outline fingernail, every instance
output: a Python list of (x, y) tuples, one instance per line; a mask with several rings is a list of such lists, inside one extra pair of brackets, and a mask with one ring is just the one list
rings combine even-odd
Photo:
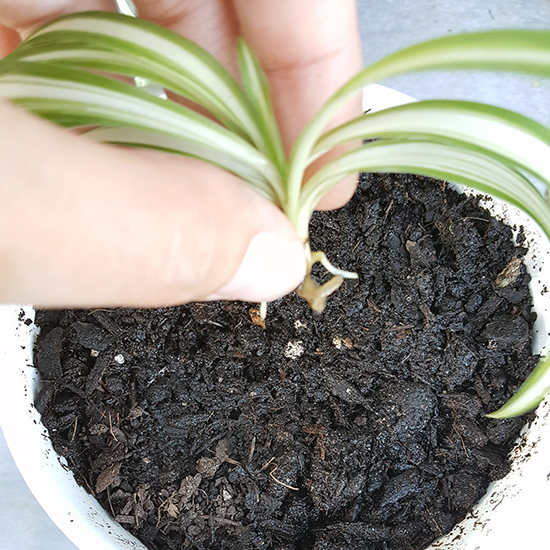
[(303, 244), (296, 238), (285, 232), (275, 232), (258, 233), (252, 240), (240, 266), (231, 281), (208, 299), (213, 300), (240, 300), (254, 302), (270, 301), (280, 297), (290, 292), (300, 284), (305, 275), (306, 265)]

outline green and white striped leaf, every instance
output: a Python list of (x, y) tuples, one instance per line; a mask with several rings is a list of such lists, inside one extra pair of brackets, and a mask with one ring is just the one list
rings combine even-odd
[(163, 133), (181, 140), (180, 152), (191, 151), (192, 156), (198, 156), (198, 150), (202, 152), (200, 157), (245, 177), (253, 187), (260, 182), (263, 189), (267, 185), (276, 189), (280, 188), (278, 172), (269, 160), (249, 143), (218, 124), (191, 110), (172, 102), (159, 99), (130, 85), (102, 76), (52, 65), (26, 62), (1, 62), (0, 67), (0, 94), (20, 106), (45, 118), (67, 127), (99, 125), (119, 126)]
[(492, 30), (482, 32), (456, 34), (435, 39), (411, 46), (388, 56), (360, 72), (336, 93), (334, 98), (345, 97), (368, 84), (390, 77), (419, 71), (438, 70), (484, 70), (501, 72), (509, 71), (532, 74), (550, 78), (550, 30)]
[(550, 188), (550, 130), (542, 125), (526, 117), (507, 110), (483, 104), (458, 101), (425, 101), (400, 106), (360, 117), (329, 132), (321, 137), (313, 150), (314, 158), (318, 157), (339, 144), (360, 139), (414, 139), (418, 137), (434, 141), (451, 139), (484, 148), (512, 166), (521, 168), (533, 175)]
[(146, 78), (204, 107), (231, 130), (248, 139), (264, 152), (266, 145), (256, 122), (254, 112), (248, 100), (236, 81), (214, 57), (194, 43), (151, 22), (114, 13), (86, 12), (62, 17), (38, 30), (12, 55), (13, 59), (41, 62), (53, 62), (80, 68), (86, 68), (134, 77), (138, 76)]
[(238, 44), (238, 59), (241, 76), (244, 88), (257, 116), (257, 122), (268, 148), (268, 154), (279, 170), (284, 184), (288, 167), (278, 126), (275, 117), (270, 97), (268, 81), (254, 53), (243, 39), (239, 37)]
[(512, 169), (495, 155), (479, 147), (469, 146), (460, 142), (431, 142), (426, 137), (426, 141), (392, 140), (372, 142), (360, 148), (345, 154), (323, 167), (306, 182), (303, 189), (299, 230), (303, 230), (307, 212), (311, 213), (319, 199), (336, 183), (344, 177), (357, 171), (374, 172), (396, 172), (420, 174), (460, 183), (501, 198), (521, 208), (537, 222), (546, 234), (550, 236), (550, 208), (540, 193), (521, 173)]
[(270, 185), (264, 180), (258, 178), (259, 174), (249, 166), (242, 163), (227, 155), (223, 156), (210, 146), (188, 140), (182, 140), (179, 136), (136, 128), (110, 127), (105, 126), (85, 132), (86, 136), (99, 142), (132, 147), (140, 147), (193, 157), (210, 162), (235, 174), (251, 184), (260, 194), (277, 205), (281, 205), (284, 200), (279, 188)]
[(309, 161), (311, 152), (322, 130), (336, 113), (341, 106), (353, 96), (361, 92), (364, 86), (390, 77), (417, 71), (438, 70), (472, 70), (509, 71), (533, 74), (540, 76), (550, 76), (550, 30), (498, 30), (449, 36), (426, 42), (406, 48), (385, 58), (362, 71), (334, 94), (306, 127), (294, 145), (290, 158), (291, 166), (289, 195), (291, 199), (289, 207), (293, 213), (297, 211), (294, 202), (299, 200), (299, 194), (296, 190), (301, 184), (300, 173), (303, 173), (303, 164)]
[(537, 407), (546, 394), (550, 391), (550, 354), (539, 362), (533, 371), (521, 386), (514, 396), (508, 400), (506, 404), (495, 412), (485, 415), (492, 418), (508, 418), (521, 415), (530, 411)]
[[(311, 160), (309, 156), (322, 129), (347, 100), (367, 85), (389, 77), (413, 72), (439, 69), (448, 70), (471, 70), (510, 71), (532, 74), (545, 77), (550, 76), (550, 31), (503, 30), (445, 37), (410, 47), (396, 53), (365, 69), (339, 90), (333, 96), (304, 130), (294, 146), (291, 156), (291, 166), (289, 190), (289, 210), (293, 216), (298, 216), (295, 223), (302, 231), (305, 224), (303, 214), (295, 204), (298, 200), (309, 212), (315, 202), (313, 189), (304, 190), (310, 197), (302, 196), (295, 190), (301, 183), (302, 164)], [(491, 157), (485, 157), (485, 163), (490, 163), (478, 174), (468, 174), (467, 159), (460, 159), (468, 154), (451, 153), (447, 166), (441, 166), (420, 144), (379, 143), (376, 155), (380, 154), (379, 158), (357, 169), (389, 171), (408, 171), (457, 181), (509, 200), (531, 215), (541, 226), (548, 236), (548, 214), (539, 194), (531, 194), (529, 183), (518, 173), (505, 167), (510, 161), (498, 162), (493, 173), (490, 167)], [(516, 415), (535, 407), (549, 390), (550, 358), (545, 358), (522, 387), (519, 395), (494, 414), (503, 417)], [(523, 189), (527, 192), (509, 198), (494, 186), (499, 181), (498, 172), (504, 168), (508, 172), (513, 188)], [(547, 182), (549, 178), (547, 169), (541, 165), (548, 157), (543, 157), (537, 161), (521, 161), (512, 154), (513, 161), (536, 173), (541, 181)], [(405, 156), (397, 162), (392, 162), (393, 153)], [(385, 155), (387, 165), (382, 167)], [(536, 137), (541, 138), (539, 132), (535, 131)], [(479, 166), (479, 159), (472, 165)], [(529, 140), (522, 138), (523, 145)]]

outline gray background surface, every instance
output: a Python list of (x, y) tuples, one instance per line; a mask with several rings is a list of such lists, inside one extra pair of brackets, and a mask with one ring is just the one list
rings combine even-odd
[[(430, 38), (454, 33), (495, 28), (550, 28), (550, 0), (463, 0), (459, 2), (445, 2), (440, 0), (358, 0), (365, 64), (370, 64), (401, 48)], [(393, 79), (386, 84), (420, 99), (443, 97), (471, 99), (488, 102), (521, 112), (550, 126), (550, 81), (510, 75), (501, 76), (429, 73)], [(52, 523), (36, 502), (18, 472), (0, 432), (0, 550), (77, 550)]]

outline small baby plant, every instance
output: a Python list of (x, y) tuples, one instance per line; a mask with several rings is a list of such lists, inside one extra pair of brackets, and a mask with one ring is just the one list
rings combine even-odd
[[(535, 179), (550, 188), (550, 129), (514, 112), (483, 104), (445, 100), (417, 102), (362, 116), (323, 134), (323, 130), (342, 105), (369, 84), (400, 74), (430, 70), (480, 69), (492, 71), (514, 71), (550, 77), (550, 31), (503, 30), (449, 36), (406, 48), (368, 67), (337, 91), (304, 129), (286, 158), (271, 103), (267, 80), (254, 53), (241, 38), (238, 42), (239, 82), (211, 55), (191, 41), (149, 22), (114, 13), (90, 12), (61, 17), (38, 30), (0, 63), (0, 94), (19, 106), (67, 128), (85, 128), (87, 137), (101, 142), (154, 149), (201, 159), (234, 173), (287, 214), (304, 243), (309, 274), (297, 291), (317, 311), (322, 311), (326, 297), (355, 274), (334, 268), (322, 252), (310, 251), (308, 235), (309, 220), (319, 200), (341, 179), (358, 171), (414, 173), (457, 182), (504, 199), (527, 212), (550, 237), (550, 208), (531, 180)], [(493, 417), (517, 416), (535, 407), (550, 388), (550, 355), (543, 359), (516, 395)], [(123, 76), (148, 81), (200, 107), (209, 117), (170, 99), (158, 97), (118, 77)], [(307, 167), (335, 147), (350, 142), (348, 151), (304, 179)], [(311, 277), (311, 266), (319, 261), (333, 277), (322, 286)]]

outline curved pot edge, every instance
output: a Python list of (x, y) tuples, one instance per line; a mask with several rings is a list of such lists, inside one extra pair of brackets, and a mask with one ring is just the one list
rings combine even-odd
[[(34, 399), (40, 388), (38, 372), (33, 366), (32, 350), (38, 330), (34, 323), (34, 311), (31, 306), (1, 306), (0, 311), (0, 336), (1, 340), (0, 359), (4, 382), (0, 387), (0, 422), (7, 445), (24, 480), (39, 503), (51, 519), (71, 541), (82, 550), (95, 550), (99, 548), (107, 550), (146, 550), (145, 546), (117, 523), (104, 511), (94, 497), (78, 485), (72, 472), (65, 466), (66, 462), (54, 450), (46, 428), (41, 424), (40, 415), (33, 405)], [(4, 338), (3, 335), (12, 333), (12, 338)]]

